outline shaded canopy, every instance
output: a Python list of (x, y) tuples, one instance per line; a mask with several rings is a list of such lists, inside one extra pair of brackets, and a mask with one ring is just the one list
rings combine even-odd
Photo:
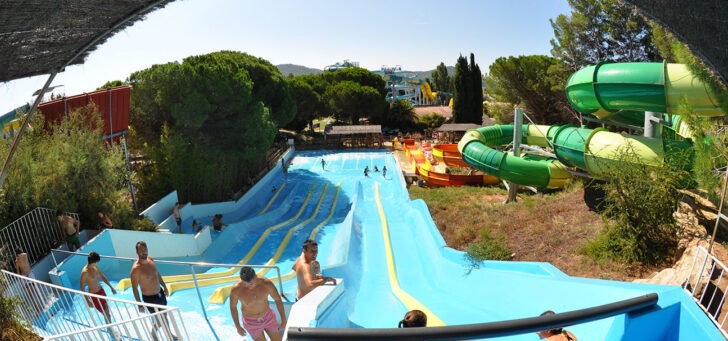
[(341, 135), (364, 134), (381, 134), (381, 125), (351, 125), (349, 126), (331, 126), (326, 129), (326, 135)]
[(728, 12), (725, 0), (709, 0), (691, 1), (669, 0), (623, 0), (624, 2), (633, 4), (642, 14), (670, 30), (677, 38), (688, 45), (693, 53), (701, 59), (709, 67), (716, 72), (724, 83), (728, 85)]
[(481, 126), (477, 124), (467, 123), (457, 123), (455, 124), (444, 124), (437, 128), (436, 131), (445, 132), (464, 132), (468, 130), (480, 128)]
[(68, 65), (82, 64), (88, 54), (114, 34), (138, 21), (143, 20), (145, 15), (173, 1), (173, 0), (72, 0), (57, 1), (37, 0), (1, 0), (0, 5), (0, 82), (6, 82), (15, 79), (61, 71)]

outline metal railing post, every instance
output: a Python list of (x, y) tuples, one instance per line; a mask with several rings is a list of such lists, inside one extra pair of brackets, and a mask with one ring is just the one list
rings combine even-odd
[(206, 313), (206, 309), (203, 302), (200, 291), (195, 271), (194, 270), (194, 265), (190, 263), (190, 269), (193, 280), (195, 287), (202, 312), (206, 321), (207, 319), (208, 321), (208, 317)]

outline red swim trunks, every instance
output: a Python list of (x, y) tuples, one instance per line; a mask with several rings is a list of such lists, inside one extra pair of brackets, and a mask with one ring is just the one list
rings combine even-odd
[[(104, 313), (108, 308), (107, 300), (95, 297), (91, 298), (94, 308), (98, 310), (99, 312)], [(94, 294), (102, 296), (106, 296), (106, 294), (102, 286), (100, 286), (100, 290), (95, 293)]]
[(258, 339), (262, 335), (264, 330), (270, 333), (279, 333), (278, 323), (276, 317), (275, 313), (269, 308), (265, 315), (261, 317), (257, 318), (250, 318), (243, 315), (243, 326), (252, 339)]

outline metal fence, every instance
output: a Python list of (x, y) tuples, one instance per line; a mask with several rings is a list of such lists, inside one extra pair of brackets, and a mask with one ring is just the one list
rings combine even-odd
[[(28, 255), (31, 266), (49, 254), (51, 249), (56, 248), (65, 243), (65, 237), (60, 228), (56, 215), (56, 210), (38, 207), (32, 210), (0, 230), (0, 244), (2, 247), (0, 250), (0, 260), (6, 264), (6, 268), (14, 270), (15, 248), (19, 245)], [(76, 219), (79, 218), (77, 213), (64, 213)]]
[[(0, 292), (5, 299), (14, 300), (15, 317), (25, 325), (29, 326), (46, 340), (122, 340), (126, 339), (145, 340), (185, 340), (189, 339), (179, 308), (135, 302), (97, 295), (62, 287), (21, 276), (3, 270), (0, 279)], [(96, 310), (95, 305), (102, 307), (106, 305), (107, 309)], [(146, 313), (154, 309), (155, 313)]]
[(692, 264), (690, 274), (683, 286), (686, 291), (690, 293), (693, 298), (713, 322), (720, 330), (724, 337), (728, 338), (728, 333), (725, 328), (728, 317), (728, 310), (725, 305), (726, 295), (725, 295), (728, 284), (728, 279), (726, 272), (726, 266), (703, 247), (699, 246)]
[[(214, 263), (202, 262), (189, 262), (154, 259), (155, 264), (159, 267), (174, 268), (176, 273), (182, 275), (163, 276), (170, 295), (176, 290), (189, 289), (195, 289), (201, 315), (208, 320), (207, 310), (204, 302), (213, 299), (203, 297), (199, 287), (228, 283), (227, 288), (239, 280), (239, 269), (244, 266), (249, 266), (263, 271), (257, 271), (258, 275), (263, 275), (269, 271), (276, 271), (275, 279), (270, 277), (278, 286), (279, 293), (285, 298), (283, 291), (283, 280), (293, 278), (292, 274), (282, 275), (279, 267), (275, 265)], [(63, 259), (70, 259), (77, 256), (87, 257), (88, 253), (72, 252), (54, 249), (51, 253), (56, 269), (60, 265), (56, 259), (56, 255)], [(135, 258), (100, 255), (101, 259), (109, 259), (114, 261), (118, 267), (123, 263), (129, 270), (137, 259)], [(217, 273), (208, 271), (213, 268), (224, 269)], [(220, 287), (221, 293), (230, 292)], [(231, 275), (227, 273), (234, 269)], [(226, 299), (228, 294), (223, 294)], [(181, 270), (179, 269), (188, 269), (188, 271)]]

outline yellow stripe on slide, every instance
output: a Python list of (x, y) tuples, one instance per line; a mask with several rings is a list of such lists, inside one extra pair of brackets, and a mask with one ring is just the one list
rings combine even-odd
[[(209, 303), (223, 304), (229, 295), (231, 289), (231, 285), (221, 287), (215, 290), (208, 300)], [(317, 225), (310, 234), (309, 239), (313, 239), (318, 231), (329, 222), (335, 212), (336, 204), (338, 200), (338, 196), (340, 191), (340, 183), (338, 183), (336, 192), (329, 214), (326, 219)], [(295, 271), (289, 271), (289, 272), (281, 276), (281, 281), (286, 281), (292, 279), (296, 275)], [(270, 269), (265, 269), (258, 274), (262, 275)], [(276, 262), (280, 255), (278, 255), (275, 261), (272, 265)]]
[[(167, 285), (170, 294), (179, 289), (190, 288), (194, 286), (193, 277), (190, 273), (181, 275), (163, 276), (164, 281)], [(216, 279), (223, 279), (223, 280), (232, 275), (237, 271), (237, 268), (230, 268), (224, 271), (212, 273), (203, 273), (195, 276), (199, 284), (201, 280), (211, 280), (210, 283), (204, 284), (206, 282), (201, 282), (205, 285), (218, 284), (221, 282)], [(302, 213), (307, 203), (315, 188), (315, 183), (311, 188), (305, 201), (297, 213), (296, 216), (284, 222), (270, 228), (264, 232), (265, 235), (269, 234), (271, 229), (274, 229), (296, 220)], [(124, 290), (132, 286), (129, 278), (124, 278), (117, 283), (117, 289)], [(244, 259), (237, 263), (240, 264), (244, 264), (248, 261)], [(253, 257), (249, 252), (248, 256)]]
[(269, 201), (265, 207), (257, 214), (258, 216), (261, 215), (266, 212), (271, 205), (279, 195), (282, 191), (284, 187), (285, 187), (287, 183), (283, 183), (280, 188), (279, 188), (275, 194)]
[(426, 314), (428, 322), (427, 326), (445, 326), (445, 323), (431, 311), (420, 302), (406, 292), (399, 286), (393, 256), (391, 241), (389, 237), (388, 223), (382, 207), (379, 188), (379, 182), (377, 182), (375, 188), (377, 206), (382, 224), (382, 228), (384, 243), (384, 247), (387, 265), (390, 284), (393, 292), (398, 298), (405, 305), (408, 310), (418, 309), (422, 311)]

